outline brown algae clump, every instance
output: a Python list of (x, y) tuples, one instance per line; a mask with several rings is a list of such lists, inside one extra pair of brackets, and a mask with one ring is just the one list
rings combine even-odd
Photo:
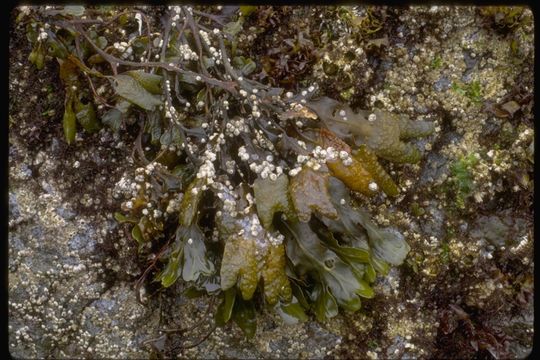
[[(264, 303), (290, 322), (304, 321), (310, 313), (322, 321), (336, 315), (340, 307), (351, 312), (360, 309), (362, 300), (374, 297), (372, 286), (377, 273), (386, 274), (390, 266), (401, 264), (410, 249), (400, 232), (376, 226), (365, 211), (352, 205), (350, 191), (374, 197), (381, 190), (388, 196), (398, 196), (398, 187), (379, 163), (378, 158), (398, 163), (417, 163), (421, 152), (406, 140), (433, 133), (433, 124), (382, 111), (354, 111), (347, 105), (321, 95), (315, 83), (296, 94), (264, 84), (251, 77), (253, 60), (235, 55), (237, 36), (245, 19), (231, 14), (226, 25), (219, 27), (215, 17), (187, 6), (173, 6), (164, 11), (164, 29), (155, 29), (148, 23), (124, 17), (101, 17), (80, 21), (70, 13), (48, 14), (48, 21), (56, 25), (43, 32), (49, 35), (34, 40), (36, 50), (46, 44), (53, 49), (49, 56), (58, 59), (67, 91), (64, 124), (67, 143), (73, 143), (79, 125), (87, 133), (108, 125), (114, 132), (129, 131), (137, 123), (140, 129), (133, 146), (134, 159), (138, 167), (119, 182), (115, 191), (122, 200), (122, 214), (116, 213), (116, 220), (129, 224), (132, 239), (138, 243), (140, 257), (153, 255), (152, 264), (145, 273), (166, 288), (181, 280), (196, 291), (218, 297), (221, 302), (216, 314), (216, 322), (219, 326), (233, 319), (249, 337), (255, 334), (255, 308)], [(122, 20), (134, 28), (127, 43), (123, 33), (112, 32), (103, 24)], [(89, 80), (89, 89), (84, 88), (81, 73)]]

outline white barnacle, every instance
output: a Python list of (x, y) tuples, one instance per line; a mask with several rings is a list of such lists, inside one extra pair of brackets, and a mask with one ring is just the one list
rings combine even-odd
[(48, 34), (42, 29), (40, 29), (41, 31), (39, 35), (38, 36), (38, 40), (46, 40), (48, 38)]
[(289, 171), (289, 175), (293, 177), (297, 175), (301, 170), (301, 168), (299, 167), (292, 169)]
[[(238, 155), (242, 161), (246, 161), (249, 160), (249, 155), (246, 150), (245, 147), (246, 146), (241, 146), (238, 151)], [(252, 164), (253, 166), (253, 163)]]
[(377, 191), (378, 189), (378, 185), (374, 182), (370, 182), (368, 186), (368, 188), (372, 191)]
[(349, 157), (343, 160), (343, 165), (348, 166), (350, 166), (352, 163), (352, 158)]

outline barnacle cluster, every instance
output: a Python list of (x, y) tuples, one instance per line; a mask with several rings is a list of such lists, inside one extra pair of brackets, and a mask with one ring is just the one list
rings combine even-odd
[[(89, 133), (105, 124), (115, 131), (134, 131), (136, 116), (140, 131), (134, 146), (135, 161), (139, 164), (133, 175), (127, 174), (118, 184), (113, 194), (123, 201), (116, 220), (130, 224), (132, 239), (138, 243), (141, 256), (162, 249), (155, 255), (159, 261), (153, 276), (164, 288), (183, 280), (196, 289), (223, 298), (215, 319), (221, 325), (233, 318), (248, 336), (255, 333), (255, 299), (261, 299), (289, 321), (304, 320), (310, 312), (322, 321), (336, 315), (339, 307), (356, 312), (361, 306), (361, 299), (375, 296), (371, 286), (377, 273), (386, 274), (390, 265), (402, 264), (409, 248), (402, 235), (393, 229), (381, 229), (371, 221), (368, 213), (354, 205), (350, 198), (351, 191), (370, 197), (382, 192), (390, 197), (398, 195), (398, 188), (377, 158), (399, 163), (414, 163), (420, 161), (420, 151), (405, 140), (432, 134), (433, 124), (382, 111), (353, 110), (347, 105), (321, 95), (316, 83), (296, 94), (250, 79), (253, 61), (235, 54), (235, 38), (243, 22), (217, 13), (207, 13), (188, 7), (167, 7), (160, 32), (151, 31), (142, 11), (132, 10), (112, 18), (81, 21), (68, 13), (45, 13), (51, 26), (33, 40), (38, 51), (44, 41), (54, 50), (48, 55), (59, 59), (62, 78), (67, 88), (64, 128), (67, 141), (72, 143), (79, 123)], [(122, 33), (114, 34), (104, 25), (123, 18), (126, 24)], [(80, 97), (93, 98), (97, 112), (91, 102), (72, 108)], [(93, 92), (80, 90), (84, 75)]]

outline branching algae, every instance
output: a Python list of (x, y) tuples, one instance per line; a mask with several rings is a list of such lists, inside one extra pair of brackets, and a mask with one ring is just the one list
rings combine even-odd
[(354, 312), (360, 309), (362, 300), (375, 296), (372, 286), (377, 274), (386, 274), (390, 266), (402, 264), (410, 248), (398, 231), (376, 227), (366, 212), (353, 206), (350, 197), (351, 190), (371, 197), (381, 191), (390, 196), (398, 195), (398, 187), (378, 162), (378, 157), (397, 163), (413, 163), (420, 161), (420, 151), (405, 140), (432, 134), (433, 124), (382, 111), (354, 111), (347, 105), (317, 94), (316, 83), (297, 94), (247, 78), (255, 62), (236, 53), (236, 36), (242, 29), (243, 18), (218, 13), (207, 13), (187, 7), (169, 7), (161, 19), (164, 29), (154, 29), (145, 14), (138, 10), (127, 10), (118, 14), (110, 10), (96, 11), (101, 14), (92, 19), (61, 10), (36, 11), (34, 21), (28, 25), (29, 38), (35, 46), (30, 60), (42, 69), (44, 59), (57, 58), (66, 91), (64, 127), (67, 142), (72, 144), (79, 126), (87, 132), (99, 131), (104, 124), (114, 131), (131, 131), (139, 125), (140, 132), (133, 146), (137, 168), (132, 177), (128, 174), (117, 184), (116, 195), (124, 197), (122, 212), (116, 214), (116, 220), (130, 224), (131, 236), (138, 244), (141, 257), (154, 251), (156, 259), (152, 277), (165, 288), (182, 281), (192, 288), (222, 299), (214, 318), (219, 326), (234, 320), (249, 337), (255, 334), (256, 312), (262, 303), (279, 313), (287, 323), (306, 320), (311, 313), (321, 322), (338, 314), (339, 308)]

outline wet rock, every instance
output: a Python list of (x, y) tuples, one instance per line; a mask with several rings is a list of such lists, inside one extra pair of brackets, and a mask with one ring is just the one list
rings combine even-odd
[(76, 213), (64, 206), (61, 206), (56, 209), (56, 213), (64, 219), (67, 220), (72, 220), (75, 218), (76, 214)]
[(429, 206), (425, 208), (426, 212), (430, 215), (429, 221), (423, 222), (421, 224), (422, 231), (428, 236), (432, 236), (439, 239), (443, 238), (446, 218), (445, 212), (439, 209), (436, 202), (432, 201)]
[(46, 181), (42, 181), (41, 183), (41, 187), (49, 194), (53, 194), (55, 190), (53, 186), (48, 182)]
[(433, 84), (433, 88), (438, 92), (443, 92), (447, 90), (451, 87), (451, 82), (447, 77), (443, 75)]
[(525, 235), (527, 231), (527, 222), (523, 219), (511, 217), (508, 213), (503, 213), (502, 216), (495, 215), (483, 216), (478, 218), (470, 232), (470, 235), (473, 239), (484, 240), (497, 247), (508, 246), (515, 244), (521, 236)]
[(83, 322), (81, 332), (88, 331), (92, 336), (92, 353), (94, 357), (110, 357), (109, 352), (112, 348), (118, 357), (144, 357), (140, 343), (142, 339), (150, 337), (152, 332), (157, 326), (159, 319), (157, 312), (151, 312), (144, 306), (138, 303), (129, 284), (118, 283), (104, 293), (83, 310), (82, 315)]
[(502, 222), (500, 218), (496, 216), (483, 216), (476, 222), (475, 227), (471, 232), (471, 236), (474, 238), (483, 239), (487, 240), (494, 245), (500, 247), (505, 245), (508, 234), (510, 229), (509, 226)]
[(20, 251), (24, 249), (25, 245), (21, 237), (15, 234), (10, 234), (9, 239), (9, 246), (11, 250), (13, 250)]
[(18, 152), (17, 148), (13, 146), (9, 146), (8, 155), (11, 162), (11, 159), (16, 157), (17, 155), (18, 157)]
[(432, 183), (436, 180), (448, 175), (448, 171), (449, 167), (448, 163), (448, 159), (443, 155), (431, 152), (427, 155), (427, 159), (422, 171), (418, 184), (420, 186), (424, 186)]
[(117, 303), (113, 300), (107, 299), (101, 299), (96, 301), (92, 304), (99, 310), (100, 310), (105, 313), (111, 313), (111, 311), (115, 308), (116, 304)]
[(396, 336), (388, 347), (386, 351), (386, 356), (390, 358), (394, 358), (397, 354), (403, 352), (406, 340), (401, 336)]
[(466, 68), (463, 74), (462, 79), (463, 82), (468, 83), (471, 81), (473, 73), (475, 67), (478, 63), (479, 62), (479, 58), (477, 54), (476, 53), (473, 57), (473, 52), (471, 51), (464, 51), (463, 54), (463, 59), (466, 65)]
[(91, 254), (94, 250), (96, 245), (95, 237), (95, 233), (93, 229), (89, 228), (85, 228), (73, 236), (69, 242), (70, 249), (78, 251), (81, 255), (87, 255)]
[[(237, 325), (232, 322), (221, 328), (217, 328), (208, 339), (197, 347), (183, 351), (181, 355), (188, 358), (229, 358), (242, 359), (265, 358), (313, 358), (322, 359), (342, 341), (342, 335), (339, 330), (343, 325), (335, 318), (323, 324), (313, 321), (291, 325), (285, 325), (278, 315), (264, 312), (257, 316), (257, 335), (252, 339), (246, 339)], [(208, 305), (208, 299), (203, 297), (196, 299), (188, 299), (180, 294), (176, 298), (182, 298), (183, 306), (174, 308), (182, 309), (175, 315), (174, 320), (183, 327), (188, 327), (199, 320)], [(206, 331), (200, 326), (192, 331), (192, 335), (195, 339)], [(178, 305), (178, 300), (173, 301)]]
[(9, 192), (9, 216), (10, 220), (16, 220), (20, 217), (20, 213), (16, 195), (12, 192)]
[(33, 174), (32, 170), (30, 168), (27, 164), (24, 163), (20, 165), (19, 171), (17, 175), (19, 175), (17, 177), (23, 180), (26, 180), (31, 178)]
[(390, 296), (394, 290), (397, 290), (400, 279), (401, 279), (399, 271), (394, 268), (391, 268), (387, 276), (383, 277), (379, 277), (376, 282), (377, 291), (378, 291), (386, 296)]
[(529, 343), (531, 332), (530, 330), (531, 326), (534, 322), (534, 307), (533, 302), (530, 302), (523, 313), (521, 317), (505, 317), (501, 322), (503, 326), (502, 330), (508, 335), (512, 337), (513, 341), (510, 342), (509, 347), (510, 352), (518, 358), (525, 359), (532, 353), (532, 347)]
[(487, 136), (497, 136), (502, 127), (503, 121), (500, 119), (496, 117), (489, 117), (483, 129), (483, 133)]
[(59, 138), (53, 138), (51, 142), (51, 148), (50, 146), (51, 153), (55, 154), (59, 152), (60, 150), (60, 143), (58, 139)]
[(415, 98), (414, 103), (414, 110), (419, 114), (425, 114), (429, 113), (430, 110), (428, 108), (423, 102), (418, 101), (417, 102)]
[[(306, 324), (308, 337), (306, 340), (306, 349), (317, 349), (323, 347), (329, 349), (333, 348), (339, 341), (342, 337), (330, 332), (319, 324), (315, 322), (309, 322)], [(325, 356), (325, 354), (321, 354), (321, 358)]]

